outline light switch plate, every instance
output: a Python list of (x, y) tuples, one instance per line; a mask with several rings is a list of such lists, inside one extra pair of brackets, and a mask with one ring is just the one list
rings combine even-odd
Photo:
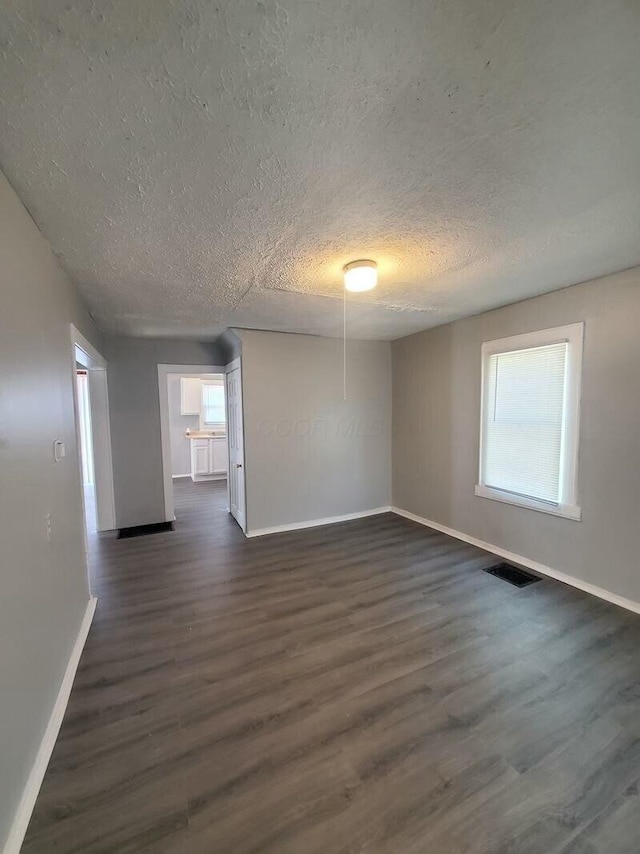
[(54, 462), (60, 462), (64, 458), (66, 454), (65, 445), (62, 440), (55, 440), (53, 444), (54, 452)]

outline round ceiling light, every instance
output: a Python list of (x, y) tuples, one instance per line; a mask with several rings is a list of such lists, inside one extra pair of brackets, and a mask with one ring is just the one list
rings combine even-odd
[(368, 260), (359, 260), (347, 264), (344, 268), (344, 286), (348, 291), (355, 292), (361, 292), (373, 289), (377, 284), (377, 265), (374, 261)]

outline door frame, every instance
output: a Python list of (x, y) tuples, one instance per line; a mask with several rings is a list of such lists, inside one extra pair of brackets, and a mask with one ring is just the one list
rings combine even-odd
[[(245, 426), (244, 393), (242, 367), (242, 361), (241, 357), (237, 357), (227, 364), (225, 370), (225, 402), (227, 409), (227, 423), (229, 422), (228, 411), (228, 383), (227, 374), (236, 369), (239, 369), (242, 419), (242, 431), (241, 435), (242, 445), (242, 469), (244, 510), (243, 514), (244, 524), (240, 524), (236, 518), (236, 521), (246, 537), (248, 528), (247, 515), (246, 463)], [(230, 478), (228, 475), (227, 480), (227, 503), (229, 512), (231, 512), (230, 485)], [(229, 470), (231, 466), (231, 450), (229, 440), (229, 432), (227, 429), (227, 444), (229, 464)]]
[(165, 521), (170, 522), (175, 521), (175, 513), (171, 464), (171, 449), (168, 388), (168, 375), (173, 374), (188, 375), (211, 374), (218, 374), (225, 375), (226, 367), (218, 365), (189, 365), (157, 364), (160, 416), (161, 450), (163, 480)]
[[(97, 531), (107, 531), (115, 529), (115, 505), (111, 437), (108, 395), (108, 365), (105, 359), (74, 325), (70, 323), (71, 358), (74, 416), (77, 454), (80, 474), (82, 470), (80, 435), (80, 416), (77, 383), (77, 364), (87, 371), (89, 383), (89, 401), (93, 454)], [(88, 547), (82, 480), (80, 475), (82, 514), (85, 542), (85, 546)]]

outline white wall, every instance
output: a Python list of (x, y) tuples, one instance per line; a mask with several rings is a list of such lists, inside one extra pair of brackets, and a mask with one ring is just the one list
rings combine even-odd
[[(401, 339), (393, 343), (393, 503), (398, 507), (640, 603), (640, 565), (638, 561), (638, 499), (640, 479), (640, 267)], [(481, 364), (481, 342), (579, 321), (585, 321), (578, 483), (581, 523), (474, 496), (478, 473)]]
[(342, 344), (340, 340), (303, 335), (250, 331), (237, 331), (242, 341), (242, 363), (248, 531), (370, 510), (389, 505), (391, 482), (391, 369), (390, 346), (387, 342), (348, 341), (348, 401), (343, 400)]
[(176, 374), (169, 374), (167, 378), (168, 388), (169, 421), (170, 435), (172, 476), (181, 476), (190, 473), (191, 466), (190, 457), (190, 441), (185, 435), (186, 429), (199, 430), (199, 415), (181, 415), (181, 376)]
[[(54, 704), (89, 599), (84, 552), (81, 501), (81, 480), (75, 436), (70, 322), (101, 351), (102, 339), (80, 302), (77, 293), (35, 225), (4, 177), (0, 174), (0, 266), (2, 270), (2, 310), (0, 314), (0, 542), (2, 546), (0, 588), (0, 850), (3, 845)], [(59, 438), (66, 443), (66, 458), (59, 463), (53, 461), (53, 440)], [(46, 541), (45, 514), (51, 513), (52, 539)]]
[(225, 358), (219, 346), (214, 344), (179, 340), (106, 336), (105, 341), (105, 356), (108, 362), (108, 378), (116, 518), (116, 524), (119, 528), (165, 521), (165, 514), (157, 364), (198, 365), (224, 365)]

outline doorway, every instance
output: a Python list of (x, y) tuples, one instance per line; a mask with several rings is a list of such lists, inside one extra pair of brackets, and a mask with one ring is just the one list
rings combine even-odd
[(231, 513), (244, 530), (244, 525), (231, 507), (229, 498), (230, 476), (229, 415), (227, 395), (227, 367), (223, 365), (158, 365), (158, 391), (160, 406), (160, 425), (164, 490), (165, 522), (175, 522), (178, 507), (181, 521), (185, 513), (197, 512), (200, 504), (215, 496), (215, 504)]
[(74, 377), (74, 400), (79, 467), (81, 474), (85, 534), (89, 536), (115, 529), (115, 511), (107, 381), (107, 362), (72, 324), (71, 329), (71, 341)]
[(78, 408), (79, 440), (86, 534), (91, 535), (97, 532), (97, 518), (95, 494), (95, 473), (93, 449), (88, 374), (87, 370), (82, 368), (78, 365), (76, 376)]
[[(166, 378), (167, 387), (171, 460), (171, 473), (174, 496), (174, 508), (177, 516), (176, 487), (187, 486), (189, 482), (197, 486), (214, 481), (225, 491), (228, 472), (227, 429), (225, 405), (225, 385), (223, 373), (169, 373)], [(181, 506), (183, 516), (186, 505), (182, 501)]]

